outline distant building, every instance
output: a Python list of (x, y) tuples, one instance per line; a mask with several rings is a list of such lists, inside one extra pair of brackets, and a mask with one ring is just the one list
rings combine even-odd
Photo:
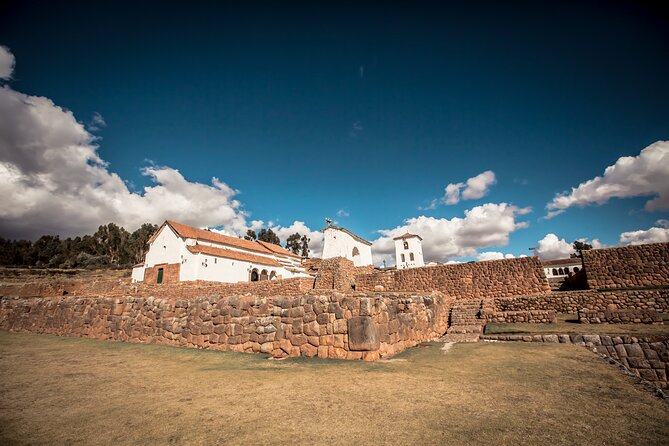
[(363, 266), (372, 265), (372, 260), (371, 245), (372, 243), (358, 236), (345, 228), (329, 224), (322, 231), (324, 235), (323, 259), (338, 257), (343, 257), (353, 261), (355, 266)]
[(424, 266), (424, 263), (422, 249), (422, 239), (420, 236), (408, 233), (394, 238), (396, 258), (396, 265), (397, 269), (420, 267)]
[(574, 274), (582, 269), (582, 259), (579, 257), (572, 258), (544, 261), (542, 263), (546, 277), (550, 279), (553, 278), (562, 278)]
[(281, 246), (266, 242), (245, 240), (211, 231), (197, 228), (167, 220), (150, 239), (144, 263), (134, 266), (132, 274), (133, 281), (155, 283), (201, 280), (205, 281), (234, 283), (281, 279), (296, 277), (310, 277), (302, 265), (302, 257), (286, 250)]

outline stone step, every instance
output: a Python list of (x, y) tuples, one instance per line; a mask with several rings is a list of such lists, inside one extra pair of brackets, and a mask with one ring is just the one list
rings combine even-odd
[(447, 334), (456, 333), (476, 333), (483, 334), (483, 325), (455, 325), (448, 328)]
[(462, 334), (448, 334), (442, 337), (439, 341), (446, 342), (478, 342), (480, 336), (479, 334), (466, 333)]

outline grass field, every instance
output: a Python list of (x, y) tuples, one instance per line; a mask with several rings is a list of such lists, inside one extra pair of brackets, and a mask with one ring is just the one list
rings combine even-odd
[(577, 315), (557, 314), (558, 323), (548, 324), (524, 323), (488, 323), (485, 328), (486, 334), (603, 334), (616, 335), (649, 336), (654, 337), (669, 338), (669, 315), (664, 314), (663, 318), (665, 321), (663, 325), (657, 324), (611, 324), (607, 323), (597, 324), (584, 324), (578, 323)]
[(524, 343), (494, 343), (455, 344), (446, 354), (440, 350), (442, 344), (430, 344), (428, 349), (411, 349), (392, 360), (373, 363), (310, 359), (267, 360), (262, 356), (28, 334), (0, 333), (0, 444), (136, 444), (438, 444), (461, 445), (473, 444), (556, 445), (669, 444), (669, 406), (585, 349), (568, 345)]

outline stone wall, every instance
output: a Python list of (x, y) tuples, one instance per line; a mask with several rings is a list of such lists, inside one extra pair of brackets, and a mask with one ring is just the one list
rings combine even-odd
[(54, 278), (47, 276), (38, 276), (18, 282), (9, 283), (5, 281), (0, 286), (0, 296), (17, 297), (50, 297), (67, 295), (97, 297), (154, 296), (169, 300), (182, 299), (190, 299), (202, 296), (229, 296), (250, 293), (259, 296), (294, 296), (303, 294), (314, 288), (314, 278), (295, 278), (280, 280), (232, 283), (224, 283), (197, 281), (156, 284), (155, 282), (147, 282), (131, 283), (129, 278), (114, 278), (106, 279), (99, 277), (93, 280), (89, 280), (82, 278)]
[(552, 310), (541, 310), (519, 311), (510, 311), (496, 312), (488, 310), (483, 310), (482, 317), (485, 322), (502, 323), (557, 323), (556, 312)]
[(669, 388), (669, 383), (667, 377), (669, 373), (669, 340), (654, 340), (650, 338), (639, 338), (628, 336), (614, 336), (590, 334), (552, 334), (548, 335), (484, 335), (480, 338), (489, 341), (509, 341), (559, 343), (572, 344), (584, 346), (618, 363), (636, 376), (661, 388)]
[(582, 309), (605, 311), (609, 306), (614, 305), (619, 309), (648, 310), (654, 310), (661, 313), (669, 313), (669, 288), (664, 289), (626, 290), (598, 291), (594, 290), (555, 292), (548, 294), (541, 294), (495, 298), (486, 301), (484, 306), (495, 311), (553, 310), (559, 313), (575, 314)]
[(525, 258), (509, 259), (450, 265), (444, 265), (362, 274), (356, 277), (356, 291), (373, 291), (381, 285), (385, 291), (430, 291), (437, 290), (456, 299), (478, 299), (527, 294), (550, 294), (550, 287), (544, 273), (540, 261), (535, 256)]
[(150, 267), (145, 268), (144, 273), (144, 282), (148, 284), (156, 284), (160, 269), (164, 270), (163, 271), (162, 283), (180, 283), (180, 266), (182, 266), (178, 263), (176, 264), (160, 264)]
[(659, 243), (592, 250), (583, 251), (583, 263), (589, 287), (593, 289), (610, 288), (624, 288), (669, 285), (669, 243)]
[(579, 322), (588, 324), (613, 323), (660, 324), (664, 323), (662, 317), (656, 310), (640, 310), (632, 309), (622, 310), (618, 309), (594, 310), (583, 309), (578, 311), (578, 318)]
[(361, 274), (371, 273), (376, 269), (372, 266), (356, 267), (352, 261), (342, 257), (322, 259), (318, 266), (318, 272), (314, 287), (317, 289), (332, 289), (344, 292), (350, 292), (356, 290), (356, 275)]
[(446, 331), (450, 301), (439, 293), (416, 295), (388, 294), (367, 297), (363, 295), (346, 295), (332, 292), (327, 295), (306, 295), (294, 297), (268, 297), (248, 296), (205, 297), (173, 301), (151, 297), (101, 298), (64, 297), (50, 298), (0, 298), (0, 329), (137, 342), (168, 344), (190, 347), (241, 352), (261, 352), (277, 356), (314, 356), (329, 358), (373, 360), (396, 353), (422, 342), (436, 339)]

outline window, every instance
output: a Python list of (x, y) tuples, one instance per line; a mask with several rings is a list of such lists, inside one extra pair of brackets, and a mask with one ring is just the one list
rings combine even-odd
[(574, 267), (574, 273), (576, 273), (580, 270), (579, 269), (578, 267)]
[(405, 254), (402, 253), (401, 256), (401, 261), (404, 262), (405, 262)]
[(414, 261), (414, 254), (412, 253), (409, 254), (410, 258), (410, 261)]
[(158, 270), (157, 279), (157, 283), (159, 284), (163, 282), (163, 278), (164, 270), (163, 268), (159, 268)]
[(250, 280), (251, 282), (255, 282), (259, 280), (259, 277), (258, 272), (255, 268), (251, 273)]
[(360, 255), (359, 249), (356, 247), (354, 247), (352, 251), (352, 256), (356, 256)]
[(408, 240), (407, 242), (406, 239), (403, 243), (403, 246), (405, 250), (408, 250), (409, 248)]
[(217, 258), (215, 258), (214, 261), (215, 264), (217, 264)]
[(558, 271), (559, 275), (564, 275), (563, 269), (561, 268), (559, 268)]
[(564, 269), (564, 273), (567, 274), (569, 273), (569, 267), (565, 267)]
[(557, 269), (553, 268), (552, 271), (552, 275), (558, 275), (558, 273)]

